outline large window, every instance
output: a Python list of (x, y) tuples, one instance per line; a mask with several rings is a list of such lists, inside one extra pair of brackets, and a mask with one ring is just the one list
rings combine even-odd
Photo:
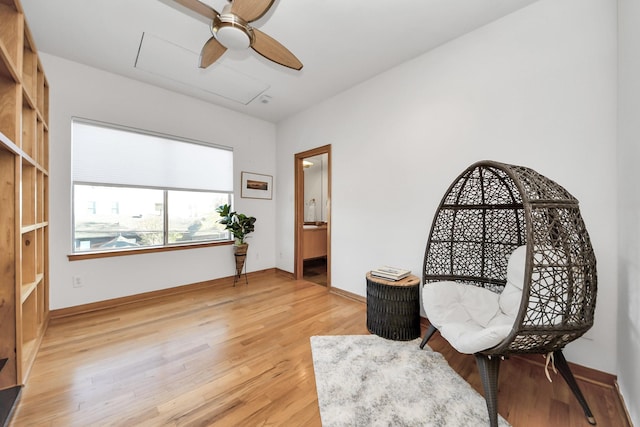
[(155, 134), (78, 119), (74, 119), (72, 123), (73, 163), (73, 253), (176, 245), (189, 243), (228, 240), (230, 236), (217, 221), (219, 217), (215, 210), (219, 205), (232, 202), (233, 176), (233, 152), (227, 148), (163, 135)]

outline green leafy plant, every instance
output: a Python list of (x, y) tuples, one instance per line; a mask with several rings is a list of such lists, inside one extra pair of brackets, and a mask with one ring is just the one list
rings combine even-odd
[(247, 235), (255, 230), (255, 226), (256, 218), (252, 216), (248, 216), (244, 214), (240, 214), (234, 211), (231, 211), (231, 206), (227, 204), (218, 207), (216, 211), (221, 217), (218, 222), (224, 225), (226, 230), (229, 230), (234, 237), (236, 244), (245, 244), (244, 240)]

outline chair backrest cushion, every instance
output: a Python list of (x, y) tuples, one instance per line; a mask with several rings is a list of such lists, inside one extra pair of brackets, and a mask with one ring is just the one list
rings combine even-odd
[(522, 297), (522, 292), (524, 281), (526, 262), (526, 246), (522, 245), (514, 250), (509, 257), (507, 267), (507, 282), (499, 298), (499, 305), (502, 312), (506, 315), (514, 319), (518, 313)]

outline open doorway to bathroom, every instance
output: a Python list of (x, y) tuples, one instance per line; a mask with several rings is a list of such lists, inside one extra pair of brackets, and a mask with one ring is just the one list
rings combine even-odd
[(331, 184), (331, 146), (327, 145), (295, 154), (295, 260), (294, 275), (296, 279), (304, 279), (330, 288), (330, 269), (331, 265), (330, 248), (331, 223), (330, 216)]

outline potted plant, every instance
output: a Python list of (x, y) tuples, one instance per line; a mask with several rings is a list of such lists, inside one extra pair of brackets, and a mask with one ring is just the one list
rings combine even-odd
[(233, 236), (235, 241), (234, 246), (234, 252), (236, 260), (236, 276), (240, 277), (247, 253), (248, 245), (245, 241), (246, 236), (255, 230), (256, 217), (249, 216), (232, 211), (230, 204), (225, 204), (218, 207), (216, 211), (220, 216), (219, 223), (225, 225), (225, 229), (230, 231)]

